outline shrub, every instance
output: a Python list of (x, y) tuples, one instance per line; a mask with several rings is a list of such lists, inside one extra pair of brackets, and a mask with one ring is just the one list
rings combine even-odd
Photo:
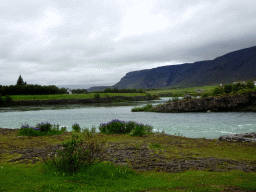
[(225, 85), (224, 86), (224, 92), (227, 93), (231, 93), (232, 91), (232, 84), (227, 84)]
[(147, 111), (154, 111), (154, 108), (152, 104), (147, 104), (146, 106), (140, 107), (136, 107), (131, 109), (132, 112)]
[(49, 132), (51, 129), (52, 125), (50, 123), (46, 122), (47, 123), (42, 122), (40, 123), (38, 123), (36, 127), (39, 128), (40, 131), (45, 132)]
[(4, 104), (4, 100), (1, 94), (0, 95), (0, 106)]
[(60, 172), (69, 172), (73, 173), (83, 166), (85, 166), (93, 164), (96, 162), (101, 160), (101, 155), (103, 151), (103, 148), (104, 142), (96, 140), (97, 139), (91, 138), (85, 138), (85, 141), (77, 135), (73, 134), (71, 140), (62, 143), (63, 150), (58, 150), (56, 156), (49, 158), (51, 159), (44, 158), (43, 160), (46, 165), (50, 167), (52, 167), (52, 166)]
[(134, 128), (130, 134), (132, 136), (142, 136), (146, 134), (146, 131), (144, 126), (142, 125), (136, 124)]
[(100, 96), (100, 93), (95, 93), (94, 96), (95, 99), (98, 100), (99, 100)]
[(62, 129), (59, 131), (63, 132), (67, 132), (67, 127), (65, 126), (60, 128)]
[(145, 97), (147, 98), (145, 99), (151, 99), (152, 97), (153, 96), (149, 93), (146, 93)]
[(213, 95), (220, 95), (224, 93), (224, 91), (223, 87), (216, 87), (213, 91)]
[(178, 97), (172, 97), (172, 101), (175, 102), (173, 101), (178, 101), (179, 100)]
[(101, 133), (114, 134), (126, 134), (130, 133), (133, 136), (141, 136), (146, 134), (150, 132), (152, 132), (153, 127), (149, 125), (138, 124), (138, 123), (131, 121), (127, 122), (118, 120), (119, 119), (115, 119), (107, 123), (104, 123), (100, 124), (99, 129)]
[(250, 89), (254, 89), (255, 86), (253, 81), (251, 80), (246, 82), (246, 87)]
[[(18, 135), (29, 136), (38, 136), (53, 135), (57, 135), (61, 134), (67, 130), (62, 128), (61, 129), (60, 131), (57, 129), (58, 125), (53, 128), (52, 129), (52, 125), (49, 123), (44, 123), (42, 122), (41, 124), (37, 124), (37, 126), (35, 127), (30, 127), (28, 124), (22, 125), (18, 132)], [(49, 126), (51, 128), (48, 130)], [(46, 131), (47, 129), (48, 131)]]
[(246, 87), (245, 86), (245, 85), (239, 82), (235, 84), (232, 86), (232, 91), (235, 93), (240, 90)]
[(209, 93), (205, 92), (207, 93), (203, 93), (201, 96), (202, 98), (209, 97)]
[(13, 99), (8, 95), (6, 95), (5, 98), (5, 102), (8, 106), (9, 105), (12, 103)]
[(96, 127), (94, 126), (92, 126), (91, 131), (91, 133), (95, 133), (96, 131)]
[(80, 128), (79, 124), (76, 123), (72, 125), (72, 130), (75, 132), (81, 132), (81, 128)]

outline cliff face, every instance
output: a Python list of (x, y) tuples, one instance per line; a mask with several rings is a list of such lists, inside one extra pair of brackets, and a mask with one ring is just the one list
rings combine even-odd
[(119, 89), (128, 88), (157, 88), (171, 86), (181, 86), (185, 87), (198, 86), (203, 86), (224, 83), (224, 84), (233, 82), (239, 80), (248, 80), (252, 79), (256, 77), (256, 47), (252, 47), (250, 48), (244, 49), (229, 53), (213, 60), (205, 61), (201, 61), (190, 64), (186, 64), (166, 66), (151, 69), (147, 70), (136, 71), (127, 73), (118, 83), (113, 86)]
[(183, 100), (170, 103), (166, 104), (164, 104), (155, 108), (157, 112), (162, 112), (166, 113), (175, 112), (207, 112), (208, 110), (216, 112), (233, 111), (255, 111), (256, 113), (256, 91), (253, 91), (253, 92), (235, 95), (228, 96), (214, 97), (201, 98), (197, 99)]

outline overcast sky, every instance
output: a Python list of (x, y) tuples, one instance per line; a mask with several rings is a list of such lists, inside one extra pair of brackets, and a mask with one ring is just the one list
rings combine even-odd
[(8, 85), (15, 84), (20, 74), (28, 84), (53, 85), (83, 85), (87, 88), (98, 85), (115, 85), (127, 72), (161, 66), (212, 59), (230, 52), (256, 45), (256, 0), (250, 0), (114, 0), (0, 0), (0, 85)]

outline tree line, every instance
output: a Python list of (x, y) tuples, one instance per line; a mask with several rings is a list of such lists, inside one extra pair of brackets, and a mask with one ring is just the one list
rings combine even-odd
[(14, 85), (4, 86), (0, 85), (0, 95), (4, 96), (7, 95), (39, 95), (58, 94), (64, 94), (66, 93), (66, 89), (64, 88), (59, 89), (59, 88), (53, 85), (45, 86), (43, 86), (35, 84), (36, 85), (31, 84), (27, 84), (27, 83), (23, 81), (23, 79), (20, 75), (17, 81), (16, 85)]

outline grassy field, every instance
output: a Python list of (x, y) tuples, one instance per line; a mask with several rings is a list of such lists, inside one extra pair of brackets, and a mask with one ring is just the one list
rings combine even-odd
[[(163, 89), (148, 91), (147, 92), (153, 95), (162, 94), (170, 94), (174, 96), (183, 96), (187, 93), (194, 96), (201, 95), (203, 93), (211, 93), (214, 89), (214, 88), (218, 86), (205, 86), (203, 87), (192, 87), (176, 89)], [(202, 89), (205, 91), (203, 92), (198, 92), (194, 91), (197, 89)]]
[[(94, 98), (95, 93), (91, 93), (87, 94), (69, 94), (49, 95), (13, 95), (11, 96), (14, 101), (23, 100), (39, 100), (58, 99), (79, 99)], [(192, 95), (198, 95), (202, 94), (194, 91), (197, 89), (203, 89), (205, 93), (206, 92), (212, 92), (215, 87), (213, 86), (207, 86), (203, 87), (195, 87), (179, 89), (163, 89), (148, 91), (146, 92), (153, 95), (164, 94), (171, 94), (174, 96), (184, 96), (184, 94), (188, 93)], [(147, 94), (145, 93), (100, 93), (100, 97), (125, 96), (131, 97), (134, 96), (144, 96)]]
[[(12, 151), (32, 148), (41, 148), (54, 145), (70, 139), (73, 133), (65, 133), (61, 135), (53, 136), (27, 137), (29, 136), (17, 137), (17, 131), (6, 132), (0, 131), (0, 141), (1, 151), (4, 150), (0, 155), (0, 191), (245, 191), (256, 190), (256, 172), (246, 172), (239, 170), (232, 170), (233, 165), (232, 161), (244, 163), (254, 167), (256, 162), (255, 143), (220, 142), (215, 139), (193, 138), (161, 134), (152, 134), (145, 137), (133, 137), (129, 135), (105, 134), (96, 133), (94, 137), (106, 140), (106, 147), (118, 146), (120, 149), (125, 147), (150, 150), (150, 155), (160, 155), (158, 159), (148, 161), (159, 162), (163, 161), (163, 156), (166, 161), (181, 160), (199, 160), (203, 158), (214, 157), (220, 160), (228, 160), (217, 165), (220, 170), (229, 167), (230, 171), (197, 170), (197, 167), (192, 167), (188, 170), (177, 173), (173, 173), (162, 171), (160, 172), (156, 169), (144, 171), (137, 170), (133, 170), (127, 167), (120, 167), (111, 163), (105, 162), (86, 167), (72, 174), (60, 173), (46, 167), (42, 162), (38, 161), (33, 165), (29, 159), (25, 164), (17, 160), (22, 154)], [(133, 161), (127, 158), (128, 166), (132, 165)], [(133, 150), (133, 156), (140, 158), (136, 154), (136, 150)], [(17, 159), (11, 163), (8, 161)]]
[[(13, 95), (11, 96), (14, 101), (21, 100), (41, 100), (58, 99), (81, 99), (94, 98), (95, 93), (91, 93), (87, 94), (71, 94), (47, 95)], [(129, 97), (136, 96), (145, 96), (145, 93), (100, 93), (100, 97), (105, 97), (110, 96), (108, 97), (117, 96), (125, 96)]]

